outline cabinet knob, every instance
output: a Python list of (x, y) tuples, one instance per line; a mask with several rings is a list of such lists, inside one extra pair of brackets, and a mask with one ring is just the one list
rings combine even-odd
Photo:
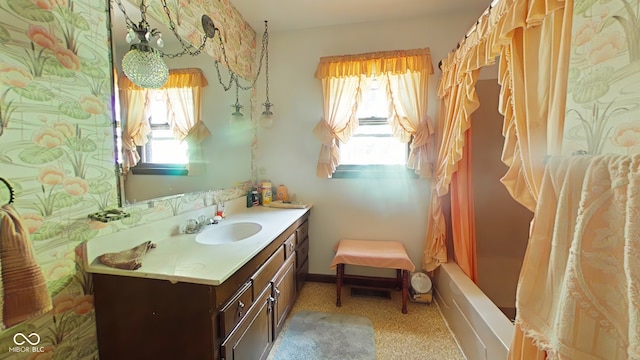
[(289, 247), (292, 252), (294, 249), (294, 244), (293, 243), (289, 243)]
[(275, 298), (276, 300), (278, 299), (280, 295), (280, 291), (276, 288), (274, 290), (275, 294)]
[(238, 317), (242, 317), (243, 315), (243, 310), (245, 306), (245, 304), (241, 301), (239, 301), (238, 304)]

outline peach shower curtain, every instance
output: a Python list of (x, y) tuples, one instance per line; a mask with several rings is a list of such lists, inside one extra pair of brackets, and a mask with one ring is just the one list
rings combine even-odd
[[(439, 196), (446, 194), (452, 175), (456, 171), (464, 144), (464, 134), (469, 125), (470, 114), (477, 108), (477, 99), (475, 95), (475, 82), (480, 68), (494, 63), (496, 57), (500, 56), (499, 81), (502, 86), (500, 100), (500, 111), (505, 117), (503, 131), (505, 138), (502, 159), (509, 168), (502, 181), (512, 196), (532, 211), (535, 207), (543, 174), (543, 160), (546, 155), (558, 153), (560, 149), (564, 118), (573, 0), (501, 0), (494, 8), (482, 15), (473, 33), (461, 43), (461, 47), (442, 61), (443, 74), (440, 82), (438, 95), (448, 109), (440, 113), (446, 118), (437, 122), (445, 126), (438, 128), (440, 145), (438, 150), (434, 185), (432, 189), (432, 203), (422, 268), (428, 271), (435, 269), (440, 263), (446, 261), (445, 234), (441, 223), (442, 215)], [(522, 341), (512, 345), (511, 358), (532, 359), (545, 356), (535, 348), (530, 340), (522, 335), (520, 327), (516, 327), (515, 341)]]
[(463, 271), (474, 283), (478, 283), (476, 248), (475, 213), (474, 209), (473, 192), (472, 164), (471, 160), (472, 148), (471, 141), (472, 127), (465, 132), (465, 140), (462, 157), (457, 164), (457, 171), (452, 174), (451, 185), (451, 210), (452, 236), (454, 251), (454, 259)]

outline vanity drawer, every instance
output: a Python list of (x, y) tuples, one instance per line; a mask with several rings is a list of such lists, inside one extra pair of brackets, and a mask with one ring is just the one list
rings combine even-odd
[(297, 244), (299, 244), (305, 240), (308, 236), (308, 220), (305, 220), (303, 224), (299, 226), (296, 230), (296, 238)]
[(306, 237), (302, 243), (299, 243), (298, 247), (296, 251), (296, 262), (299, 268), (302, 264), (306, 261), (308, 257), (309, 247), (309, 241)]
[(222, 338), (226, 338), (245, 315), (251, 306), (253, 297), (252, 294), (252, 283), (247, 281), (240, 289), (221, 309), (219, 313), (219, 324), (220, 334)]
[(251, 278), (252, 282), (252, 286), (254, 298), (258, 296), (262, 291), (270, 282), (283, 264), (285, 260), (285, 254), (284, 247), (280, 246), (274, 253), (256, 272)]
[(289, 258), (294, 252), (295, 251), (296, 243), (296, 235), (297, 234), (293, 233), (285, 240), (283, 247), (284, 245), (285, 253), (285, 259)]

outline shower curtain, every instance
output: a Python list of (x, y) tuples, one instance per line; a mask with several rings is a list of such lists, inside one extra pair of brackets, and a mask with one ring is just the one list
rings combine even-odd
[[(442, 73), (438, 95), (446, 109), (439, 112), (443, 118), (438, 119), (437, 137), (440, 144), (435, 165), (428, 230), (423, 259), (423, 269), (430, 272), (446, 260), (445, 227), (442, 223), (441, 197), (447, 193), (453, 173), (462, 157), (466, 131), (470, 126), (471, 113), (478, 107), (475, 86), (480, 68), (494, 63), (499, 55), (500, 111), (504, 116), (503, 134), (505, 138), (502, 160), (509, 168), (501, 180), (513, 198), (532, 211), (536, 208), (544, 171), (543, 159), (548, 155), (559, 154), (561, 150), (567, 89), (567, 78), (573, 11), (573, 0), (502, 0), (481, 16), (473, 32), (461, 42), (459, 48), (442, 61)], [(544, 352), (533, 346), (531, 339), (523, 335), (520, 326), (516, 326), (515, 342), (511, 347), (510, 359), (527, 359), (544, 358)]]

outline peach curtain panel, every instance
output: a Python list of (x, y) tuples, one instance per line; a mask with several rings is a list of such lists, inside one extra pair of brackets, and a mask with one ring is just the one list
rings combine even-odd
[(389, 94), (390, 108), (389, 122), (396, 138), (405, 143), (411, 141), (410, 152), (407, 162), (407, 167), (414, 170), (421, 178), (431, 179), (433, 165), (428, 146), (432, 139), (434, 128), (432, 121), (427, 115), (428, 105), (427, 93), (429, 77), (433, 72), (433, 68), (426, 68), (422, 71), (410, 71), (399, 74), (393, 74), (387, 73), (387, 93)]
[(360, 76), (346, 76), (338, 78), (322, 78), (323, 104), (323, 108), (324, 118), (319, 121), (313, 131), (314, 134), (321, 143), (321, 148), (317, 166), (316, 176), (324, 178), (331, 178), (336, 169), (339, 164), (339, 153), (337, 145), (338, 140), (344, 142), (349, 140), (358, 124), (358, 120), (356, 116), (357, 106), (361, 100), (360, 81)]
[(339, 164), (338, 142), (347, 142), (358, 125), (357, 111), (362, 95), (369, 87), (372, 76), (381, 76), (389, 98), (389, 121), (397, 138), (407, 143), (413, 136), (413, 141), (409, 163), (410, 167), (420, 174), (426, 176), (431, 176), (431, 167), (424, 152), (434, 129), (427, 117), (427, 98), (426, 94), (429, 75), (433, 73), (429, 48), (411, 50), (378, 52), (364, 54), (326, 57), (321, 58), (315, 76), (322, 81), (323, 101), (323, 117), (314, 128), (313, 133), (321, 143), (321, 148), (316, 172), (318, 177), (330, 178)]
[(451, 208), (452, 236), (454, 251), (454, 259), (463, 271), (474, 283), (478, 283), (476, 248), (475, 211), (474, 212), (472, 165), (472, 148), (471, 141), (472, 127), (465, 132), (465, 141), (463, 149), (463, 155), (457, 166), (457, 171), (452, 174), (451, 187)]
[[(573, 0), (501, 0), (492, 9), (481, 16), (474, 32), (462, 42), (459, 48), (442, 61), (443, 73), (437, 94), (447, 109), (439, 113), (446, 118), (437, 122), (443, 127), (437, 128), (439, 145), (432, 189), (431, 210), (423, 260), (423, 270), (430, 271), (446, 260), (445, 237), (440, 197), (447, 193), (453, 172), (457, 170), (458, 162), (462, 157), (465, 138), (464, 134), (470, 125), (469, 121), (471, 113), (477, 108), (475, 85), (481, 67), (493, 64), (499, 55), (499, 82), (501, 86), (500, 111), (505, 117), (503, 129), (505, 139), (502, 160), (510, 168), (501, 180), (514, 199), (533, 211), (536, 205), (544, 170), (543, 161), (546, 155), (559, 153), (563, 131), (572, 16), (573, 12)], [(533, 359), (545, 356), (533, 344), (531, 340), (520, 333), (521, 329), (517, 326), (510, 359)]]
[(210, 136), (210, 132), (200, 117), (202, 87), (207, 86), (207, 81), (200, 69), (178, 69), (170, 72), (169, 79), (163, 88), (166, 92), (167, 100), (168, 121), (176, 139), (187, 142), (189, 150), (188, 158), (190, 163), (186, 166), (189, 171), (189, 175), (201, 174), (204, 161), (200, 147), (200, 143), (206, 138)]
[[(439, 111), (438, 130), (438, 140), (439, 144), (431, 189), (431, 203), (425, 249), (423, 256), (423, 269), (428, 272), (434, 270), (442, 263), (447, 262), (446, 231), (442, 209), (442, 197), (447, 195), (451, 181), (452, 175), (457, 169), (458, 161), (462, 158), (466, 133), (470, 126), (471, 114), (480, 106), (475, 90), (475, 86), (480, 70), (478, 69), (464, 74), (464, 78), (459, 82), (444, 77), (458, 73), (454, 70), (459, 66), (454, 61), (447, 62), (443, 61), (443, 73), (440, 83), (438, 96), (441, 100), (441, 107)], [(448, 79), (450, 85), (443, 86)], [(471, 211), (470, 208), (462, 211)], [(457, 205), (452, 204), (452, 209)], [(453, 58), (450, 53), (449, 58)]]
[(528, 248), (523, 264), (517, 296), (517, 322), (540, 347), (546, 350), (549, 359), (619, 360), (640, 358), (640, 313), (638, 305), (640, 298), (640, 181), (640, 155), (600, 155), (590, 156), (550, 157), (543, 178)]
[(123, 172), (128, 173), (129, 169), (137, 164), (141, 160), (136, 148), (147, 143), (149, 134), (151, 130), (147, 120), (148, 116), (149, 90), (145, 89), (121, 89), (121, 95), (120, 95), (122, 119), (121, 127), (122, 135), (121, 135), (123, 151)]

